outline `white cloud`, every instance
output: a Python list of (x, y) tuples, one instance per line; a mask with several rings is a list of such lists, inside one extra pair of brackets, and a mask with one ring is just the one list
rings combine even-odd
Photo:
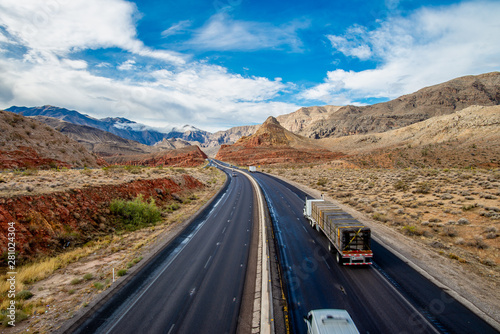
[(207, 24), (196, 32), (193, 38), (187, 42), (190, 46), (208, 50), (242, 50), (251, 51), (263, 49), (288, 48), (294, 51), (299, 51), (302, 46), (302, 42), (297, 35), (297, 30), (305, 28), (308, 24), (306, 23), (296, 22), (283, 26), (275, 26), (268, 23), (232, 20), (226, 12), (221, 12), (211, 17)]
[(169, 36), (178, 34), (183, 32), (192, 24), (190, 20), (184, 20), (175, 24), (162, 32), (161, 34), (164, 38)]
[(131, 70), (135, 68), (136, 61), (132, 60), (127, 60), (117, 67), (119, 70), (126, 71)]
[(30, 50), (29, 55), (30, 60), (49, 54), (64, 56), (78, 50), (118, 47), (136, 54), (156, 58), (175, 63), (185, 63), (181, 56), (173, 52), (149, 49), (138, 39), (135, 27), (136, 19), (139, 14), (135, 5), (130, 2), (119, 0), (107, 0), (105, 4), (98, 0), (55, 0), (47, 2), (40, 0), (3, 0), (0, 4), (0, 20), (10, 35), (16, 38)]
[(406, 17), (392, 17), (381, 23), (379, 28), (370, 31), (355, 25), (342, 36), (327, 36), (335, 49), (347, 56), (376, 62), (375, 68), (358, 72), (339, 69), (329, 72), (323, 83), (301, 93), (302, 98), (320, 100), (326, 103), (332, 103), (340, 99), (352, 104), (371, 97), (384, 98), (392, 98), (415, 91), (423, 87), (446, 81), (460, 76), (500, 70), (500, 44), (496, 42), (500, 33), (500, 22), (497, 17), (500, 12), (500, 2), (480, 2), (466, 2), (451, 6), (434, 8), (423, 8)]

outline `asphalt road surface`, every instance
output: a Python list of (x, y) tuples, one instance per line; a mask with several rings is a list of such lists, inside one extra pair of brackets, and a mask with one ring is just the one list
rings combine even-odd
[(237, 327), (250, 244), (253, 216), (253, 190), (250, 181), (244, 176), (234, 177), (229, 172), (230, 182), (225, 192), (196, 220), (177, 238), (172, 242), (128, 284), (102, 307), (78, 329), (78, 333), (234, 333)]
[(371, 266), (338, 266), (333, 255), (328, 252), (328, 242), (325, 236), (310, 227), (303, 214), (305, 194), (301, 191), (285, 182), (261, 173), (252, 173), (264, 191), (273, 220), (274, 235), (278, 245), (280, 261), (285, 281), (286, 294), (288, 299), (291, 330), (295, 333), (306, 333), (307, 329), (303, 318), (310, 309), (333, 308), (346, 309), (349, 313), (361, 333), (497, 333), (497, 331), (447, 294), (419, 274), (382, 246), (372, 240), (375, 264)]

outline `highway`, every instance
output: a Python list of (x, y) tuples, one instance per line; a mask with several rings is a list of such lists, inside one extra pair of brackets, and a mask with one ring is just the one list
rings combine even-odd
[(247, 267), (254, 215), (254, 199), (252, 185), (246, 176), (233, 177), (229, 172), (230, 182), (225, 191), (191, 224), (125, 286), (74, 332), (81, 333), (235, 333), (237, 328)]
[(381, 245), (372, 240), (375, 265), (366, 267), (339, 266), (328, 251), (328, 245), (326, 237), (311, 228), (303, 216), (302, 211), (306, 194), (283, 181), (261, 173), (253, 173), (266, 197), (273, 221), (274, 237), (278, 246), (279, 258), (283, 274), (290, 315), (290, 323), (293, 333), (305, 333), (307, 329), (303, 318), (310, 309), (331, 308), (347, 309), (361, 333), (497, 333), (497, 331), (447, 294), (419, 274)]

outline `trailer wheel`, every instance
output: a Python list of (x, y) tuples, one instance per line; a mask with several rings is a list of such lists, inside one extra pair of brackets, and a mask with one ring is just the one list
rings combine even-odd
[(333, 247), (331, 242), (329, 242), (328, 245), (328, 249), (330, 253), (333, 253), (334, 249), (334, 247)]
[(343, 259), (340, 254), (340, 252), (337, 252), (336, 254), (336, 258), (337, 262), (339, 265), (343, 265)]

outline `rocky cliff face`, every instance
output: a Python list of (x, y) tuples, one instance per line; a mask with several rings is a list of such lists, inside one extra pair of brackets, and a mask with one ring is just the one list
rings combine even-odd
[(53, 168), (58, 166), (63, 167), (95, 167), (99, 165), (99, 160), (96, 156), (91, 154), (84, 146), (44, 124), (26, 117), (9, 112), (4, 111), (0, 111), (0, 168)]
[(257, 164), (262, 165), (290, 163), (308, 163), (326, 161), (338, 157), (340, 154), (329, 151), (315, 144), (313, 140), (295, 134), (282, 127), (275, 117), (269, 117), (255, 133), (248, 137), (243, 137), (232, 145), (222, 145), (215, 159), (217, 159), (242, 165), (252, 165)]

